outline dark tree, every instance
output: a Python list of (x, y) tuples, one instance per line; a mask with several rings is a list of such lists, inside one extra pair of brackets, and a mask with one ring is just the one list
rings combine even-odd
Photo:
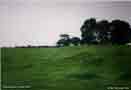
[(60, 36), (61, 38), (57, 43), (58, 46), (69, 46), (71, 43), (75, 45), (79, 45), (79, 43), (82, 44), (107, 44), (111, 43), (114, 44), (125, 44), (129, 42), (131, 42), (131, 28), (129, 23), (125, 21), (119, 20), (114, 20), (111, 22), (110, 22), (107, 20), (96, 21), (96, 19), (95, 18), (91, 18), (86, 20), (85, 21), (81, 27), (80, 29), (81, 31), (81, 41), (80, 38), (76, 37), (74, 37), (70, 39), (70, 36), (67, 34), (61, 34)]
[(90, 43), (92, 42), (94, 38), (93, 34), (93, 30), (96, 24), (96, 19), (94, 18), (89, 18), (91, 19), (87, 19), (82, 26), (80, 30), (81, 30), (81, 35), (82, 39), (81, 43), (83, 44)]
[(109, 30), (110, 24), (108, 21), (109, 20), (102, 20), (98, 22), (97, 21), (96, 29), (99, 33), (98, 38), (97, 36), (98, 40), (100, 40), (101, 45), (102, 44), (105, 44), (109, 42), (110, 38), (109, 39), (110, 32), (110, 28)]
[(60, 36), (61, 38), (66, 40), (70, 39), (70, 36), (67, 34), (61, 34)]
[(71, 39), (71, 43), (76, 46), (80, 44), (80, 38), (78, 37), (72, 37)]
[(113, 44), (124, 44), (129, 42), (130, 36), (130, 29), (131, 31), (129, 23), (124, 21), (118, 20), (113, 20), (111, 23), (110, 28), (112, 33), (110, 34), (112, 35), (111, 40)]
[(98, 43), (96, 44), (100, 43), (104, 44), (108, 42), (109, 42), (109, 37), (110, 31), (109, 26), (110, 28), (110, 22), (109, 24), (108, 20), (102, 20), (98, 22), (97, 23), (95, 18), (90, 18), (92, 19), (87, 19), (84, 23), (81, 28), (82, 43), (89, 43), (87, 44), (91, 43), (95, 44)]
[(70, 38), (68, 34), (62, 34), (60, 35), (61, 39), (59, 41), (58, 39), (57, 46), (69, 46), (70, 44)]
[(66, 41), (63, 39), (61, 39), (57, 41), (57, 46), (62, 47), (64, 46)]

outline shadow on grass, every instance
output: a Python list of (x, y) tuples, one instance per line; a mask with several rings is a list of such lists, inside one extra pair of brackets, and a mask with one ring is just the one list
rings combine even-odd
[(90, 80), (94, 79), (101, 78), (100, 76), (93, 73), (83, 72), (85, 73), (76, 74), (72, 74), (67, 76), (67, 78), (71, 79), (75, 79), (86, 80)]

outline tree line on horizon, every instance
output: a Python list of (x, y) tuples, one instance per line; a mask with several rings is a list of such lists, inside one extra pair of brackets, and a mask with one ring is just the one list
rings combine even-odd
[(131, 28), (130, 24), (126, 21), (118, 19), (112, 20), (110, 23), (109, 21), (105, 19), (105, 20), (98, 21), (97, 22), (95, 18), (88, 18), (90, 19), (86, 19), (83, 24), (80, 28), (81, 34), (81, 38), (77, 37), (74, 37), (70, 38), (70, 35), (66, 34), (61, 34), (60, 36), (61, 38), (56, 42), (57, 46), (64, 46), (75, 45), (92, 44), (100, 44), (98, 45), (105, 44), (103, 45), (110, 44), (114, 44), (123, 45), (130, 42), (131, 40)]

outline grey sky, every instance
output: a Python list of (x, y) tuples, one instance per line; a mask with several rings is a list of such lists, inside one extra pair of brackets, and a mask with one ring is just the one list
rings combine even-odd
[(25, 45), (29, 44), (36, 45), (40, 44), (43, 45), (54, 45), (57, 40), (59, 39), (59, 35), (62, 33), (67, 33), (73, 36), (80, 36), (80, 27), (85, 19), (92, 17), (96, 17), (98, 20), (103, 19), (108, 19), (112, 20), (112, 19), (116, 18), (128, 21), (131, 23), (131, 2), (95, 2), (96, 0), (93, 2), (88, 2), (85, 0), (34, 0), (0, 0), (0, 46), (8, 46), (21, 45)]

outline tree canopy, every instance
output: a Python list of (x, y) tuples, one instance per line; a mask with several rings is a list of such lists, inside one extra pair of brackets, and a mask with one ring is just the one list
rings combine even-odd
[(81, 34), (81, 39), (77, 37), (69, 38), (71, 37), (67, 34), (64, 34), (60, 35), (61, 39), (57, 42), (57, 44), (62, 43), (63, 43), (63, 46), (67, 46), (71, 44), (75, 45), (82, 44), (110, 44), (108, 43), (115, 44), (120, 44), (118, 45), (129, 43), (131, 40), (131, 29), (130, 24), (126, 21), (117, 19), (113, 20), (110, 22), (107, 20), (106, 19), (98, 21), (94, 18), (90, 18), (85, 20), (80, 28)]

